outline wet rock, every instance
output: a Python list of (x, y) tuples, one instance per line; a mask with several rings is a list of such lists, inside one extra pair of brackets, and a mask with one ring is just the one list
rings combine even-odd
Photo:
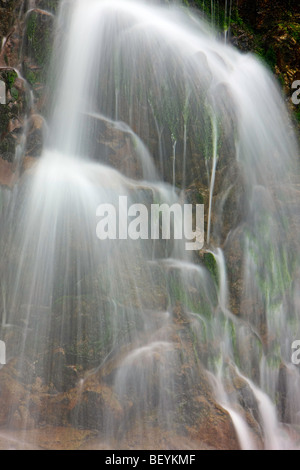
[(280, 84), (283, 88), (286, 95), (286, 100), (290, 110), (297, 113), (297, 107), (292, 105), (291, 99), (292, 85), (293, 81), (298, 80), (300, 76), (300, 71), (299, 67), (300, 59), (299, 25), (300, 14), (297, 0), (258, 0), (254, 2), (251, 0), (241, 0), (237, 6), (231, 27), (231, 31), (232, 35), (231, 42), (236, 46), (243, 51), (254, 51), (264, 62), (278, 78)]
[(14, 165), (10, 162), (7, 161), (0, 158), (0, 185), (8, 187), (8, 188), (12, 188), (17, 180), (17, 176), (15, 172), (14, 171)]
[(44, 372), (46, 383), (53, 384), (55, 388), (58, 392), (63, 392), (71, 389), (75, 387), (78, 381), (78, 373), (76, 367), (70, 366), (67, 363), (65, 352), (61, 347), (52, 353), (48, 354), (51, 359), (51, 363), (47, 363)]
[[(258, 404), (253, 392), (247, 382), (240, 377), (235, 375), (232, 381), (232, 385), (233, 385), (235, 393), (237, 393), (239, 402), (243, 410), (245, 410), (251, 414), (257, 423), (257, 427), (260, 420), (260, 416), (259, 411)], [(228, 391), (230, 399), (230, 387)]]
[(42, 428), (29, 430), (23, 431), (18, 431), (4, 428), (0, 434), (0, 450), (70, 450), (85, 449), (93, 447), (95, 441), (97, 436), (94, 432), (87, 430), (82, 430), (65, 427), (43, 426)]
[(15, 25), (12, 29), (9, 34), (6, 38), (2, 49), (0, 53), (0, 66), (6, 66), (17, 67), (19, 66), (20, 52), (21, 47), (22, 43), (22, 29), (19, 25)]
[(30, 156), (26, 156), (23, 158), (22, 165), (22, 171), (25, 172), (27, 173), (25, 174), (32, 174), (33, 171), (34, 173), (34, 169), (38, 161), (36, 158)]
[(40, 157), (42, 152), (44, 140), (45, 128), (45, 121), (42, 116), (34, 114), (29, 119), (27, 123), (27, 129), (26, 139), (25, 158), (30, 158), (28, 157), (35, 158)]
[(232, 421), (228, 413), (223, 408), (218, 405), (210, 403), (202, 397), (198, 397), (197, 403), (195, 405), (195, 413), (198, 408), (198, 419), (196, 419), (194, 424), (188, 428), (189, 435), (191, 439), (203, 442), (212, 447), (219, 450), (239, 450), (240, 448)]
[(48, 11), (52, 13), (56, 13), (59, 3), (60, 0), (35, 0), (35, 7), (42, 10)]
[[(122, 357), (116, 357), (88, 379), (83, 381), (81, 391), (78, 397), (78, 403), (72, 413), (73, 425), (81, 425), (101, 430), (104, 422), (112, 423), (112, 429), (119, 429), (121, 434), (113, 437), (119, 438), (130, 435), (133, 429), (142, 429), (147, 422), (147, 436), (151, 435), (151, 430), (159, 423), (160, 432), (167, 432), (169, 419), (173, 422), (171, 435), (188, 435), (192, 441), (201, 442), (203, 446), (218, 448), (237, 449), (239, 446), (231, 419), (227, 412), (215, 403), (210, 386), (204, 372), (199, 364), (195, 365), (195, 351), (191, 337), (187, 331), (186, 318), (183, 322), (178, 306), (177, 312), (175, 316), (176, 328), (169, 331), (167, 343), (163, 342), (166, 332), (162, 334), (162, 339), (156, 337), (156, 341), (126, 354)], [(105, 384), (114, 383), (114, 394)], [(111, 393), (110, 402), (105, 402), (105, 394)], [(199, 379), (194, 381), (195, 373)], [(192, 382), (194, 387), (188, 386)], [(147, 440), (146, 435), (144, 445)]]
[(41, 397), (41, 405), (39, 411), (39, 423), (43, 426), (47, 425), (56, 426), (69, 426), (69, 415), (71, 407), (71, 404), (70, 404), (76, 395), (68, 393), (45, 394)]
[(23, 80), (18, 75), (15, 69), (6, 67), (7, 68), (0, 68), (0, 79), (5, 83), (6, 91), (6, 104), (1, 105), (0, 124), (0, 158), (9, 162), (13, 162), (16, 147), (21, 141), (23, 130), (23, 125), (24, 113), (26, 112), (25, 97), (25, 85)]
[(141, 179), (143, 172), (142, 163), (140, 156), (137, 152), (135, 144), (135, 137), (127, 128), (123, 128), (100, 116), (85, 115), (82, 120), (80, 127), (82, 136), (81, 140), (82, 154), (87, 152), (90, 157), (97, 161), (111, 166), (119, 171), (126, 176), (137, 179)]
[(54, 35), (54, 18), (52, 14), (46, 11), (35, 9), (27, 13), (24, 35), (22, 55), (22, 72), (34, 92), (36, 98), (43, 102), (41, 99), (46, 94), (45, 83), (46, 83), (47, 71), (50, 60)]
[(31, 396), (29, 404), (29, 390), (26, 384), (22, 382), (22, 378), (18, 370), (18, 362), (14, 360), (0, 370), (0, 403), (2, 404), (0, 407), (0, 426), (8, 425), (12, 428), (17, 429), (25, 429), (35, 427), (34, 410), (35, 407), (34, 402), (35, 400), (33, 395)]
[(38, 9), (34, 9), (27, 13), (23, 53), (27, 63), (41, 67), (48, 66), (51, 52), (53, 37), (53, 15), (45, 11)]
[[(0, 28), (0, 46), (4, 38), (8, 39), (13, 34), (11, 29), (18, 19), (18, 14), (23, 0), (2, 0), (0, 3), (0, 15), (1, 19)], [(11, 63), (10, 59), (11, 59), (9, 51), (4, 51), (3, 55), (0, 48), (0, 65), (10, 65), (15, 66), (15, 63)], [(16, 51), (13, 51), (14, 56)], [(14, 33), (16, 30), (14, 28)]]
[[(102, 430), (108, 424), (107, 417), (117, 426), (120, 425), (121, 421), (124, 416), (124, 411), (118, 400), (116, 395), (111, 388), (104, 384), (100, 384), (92, 378), (84, 383), (82, 391), (79, 391), (78, 395), (78, 399), (74, 404), (70, 412), (70, 420), (75, 426), (90, 429)], [(110, 432), (109, 428), (106, 428), (106, 432)]]
[(9, 424), (10, 428), (15, 429), (30, 429), (35, 427), (35, 421), (32, 417), (29, 410), (28, 410), (27, 406), (23, 405), (20, 405), (15, 411), (9, 421)]

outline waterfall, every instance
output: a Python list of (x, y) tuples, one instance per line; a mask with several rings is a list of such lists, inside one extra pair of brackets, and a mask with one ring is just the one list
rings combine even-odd
[[(299, 222), (298, 193), (294, 182), (299, 176), (297, 141), (276, 81), (253, 54), (242, 54), (220, 39), (211, 27), (181, 6), (132, 0), (61, 0), (50, 76), (56, 81), (51, 97), (47, 138), (42, 157), (31, 171), (24, 174), (12, 193), (1, 219), (1, 338), (7, 343), (8, 373), (5, 412), (0, 421), (10, 447), (15, 441), (15, 429), (23, 431), (19, 442), (38, 447), (41, 427), (97, 430), (97, 448), (142, 448), (187, 445), (191, 448), (295, 448), (300, 405), (295, 396), (299, 380), (299, 370), (291, 364), (292, 342), (300, 337), (298, 226)], [(195, 251), (186, 251), (178, 214), (185, 203), (204, 204), (206, 216), (205, 244)], [(143, 214), (159, 203), (160, 208), (154, 216), (160, 234), (162, 205), (174, 208), (169, 216), (171, 237), (152, 239), (143, 227)], [(116, 216), (115, 226), (101, 220), (107, 236), (97, 237), (97, 223), (110, 212)], [(232, 2), (225, 3), (230, 22)], [(137, 236), (129, 238), (130, 226)], [(15, 385), (18, 395), (8, 392)], [(212, 2), (213, 19), (217, 12)]]

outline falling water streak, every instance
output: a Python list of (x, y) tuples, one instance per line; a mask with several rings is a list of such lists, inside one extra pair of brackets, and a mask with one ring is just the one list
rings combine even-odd
[(258, 406), (260, 414), (262, 420), (262, 424), (264, 435), (264, 446), (265, 450), (291, 450), (293, 446), (286, 434), (283, 430), (278, 421), (275, 405), (272, 402), (268, 395), (261, 390), (249, 379), (240, 373), (240, 371), (236, 368), (237, 374), (244, 380), (245, 380), (251, 389), (257, 401)]
[[(267, 450), (282, 450), (294, 447), (280, 428), (280, 425), (278, 421), (275, 407), (270, 398), (261, 390), (252, 383), (248, 378), (241, 374), (239, 370), (235, 368), (236, 372), (250, 387), (257, 401), (260, 415), (262, 420), (262, 427), (264, 435), (264, 448)], [(217, 385), (217, 398), (221, 406), (229, 412), (237, 432), (239, 440), (242, 450), (255, 450), (256, 446), (252, 437), (249, 429), (244, 419), (233, 409), (228, 405), (225, 391), (221, 381), (221, 373), (219, 373), (219, 378), (218, 382), (214, 377), (213, 383)], [(215, 257), (218, 267), (219, 289), (219, 303), (221, 308), (224, 313), (228, 312), (227, 308), (228, 302), (228, 287), (225, 258), (222, 250), (219, 247), (215, 252), (211, 252)]]
[(229, 16), (228, 23), (229, 24), (228, 29), (228, 38), (230, 39), (231, 28), (231, 24), (232, 10), (232, 0), (230, 0)]
[(157, 128), (158, 141), (159, 145), (159, 157), (160, 169), (162, 176), (164, 173), (164, 164), (163, 166), (164, 157), (162, 141), (162, 138), (163, 130), (160, 130), (158, 126), (157, 120), (155, 118), (155, 124)]
[(182, 190), (184, 191), (186, 187), (186, 173), (187, 167), (186, 169), (187, 150), (187, 125), (188, 124), (184, 123), (184, 127), (183, 146), (183, 166), (182, 173), (183, 177), (182, 184)]
[(23, 438), (24, 433), (21, 433), (21, 437), (14, 437), (13, 432), (12, 435), (11, 435), (4, 432), (0, 432), (0, 438), (4, 441), (2, 442), (6, 442), (10, 443), (11, 447), (10, 447), (6, 450), (15, 450), (20, 449), (20, 446), (22, 446), (22, 451), (24, 448), (28, 448), (31, 450), (41, 450), (41, 448), (37, 446), (33, 446), (28, 440), (24, 439)]
[(1, 52), (5, 45), (7, 37), (3, 37), (0, 51)]
[(29, 119), (25, 119), (25, 121), (21, 138), (19, 143), (16, 148), (15, 155), (14, 164), (15, 162), (16, 167), (15, 171), (18, 176), (21, 174), (22, 167), (23, 157), (26, 151), (26, 147), (27, 141), (26, 139), (28, 134), (29, 126)]
[(6, 292), (4, 281), (1, 285), (2, 307), (3, 309), (2, 316), (3, 314), (2, 319), (1, 325), (2, 323), (2, 328), (5, 328), (7, 325), (6, 320), (7, 322), (7, 315), (6, 298)]
[(232, 191), (233, 185), (229, 185), (222, 197), (221, 200), (218, 204), (217, 211), (216, 210), (217, 221), (217, 225), (218, 229), (216, 232), (216, 244), (220, 244), (220, 237), (219, 228), (223, 225), (224, 221), (224, 207), (230, 193)]
[(212, 118), (213, 136), (213, 154), (212, 163), (211, 178), (209, 192), (209, 207), (208, 216), (207, 239), (207, 243), (209, 246), (210, 241), (211, 229), (212, 207), (213, 203), (213, 196), (215, 183), (216, 171), (218, 159), (218, 130), (217, 128), (216, 117)]
[(227, 36), (226, 38), (227, 30), (227, 4), (228, 0), (225, 0), (225, 4), (224, 19), (225, 36), (225, 45), (227, 42)]
[(160, 173), (163, 177), (164, 171), (164, 163), (163, 165), (164, 157), (162, 145), (162, 138), (163, 130), (159, 125), (158, 120), (156, 116), (154, 111), (153, 106), (150, 100), (148, 102), (151, 110), (154, 121), (158, 139), (159, 162), (160, 168)]
[(228, 312), (228, 285), (226, 265), (224, 254), (221, 248), (217, 248), (216, 251), (212, 251), (210, 252), (214, 257), (217, 263), (218, 268), (219, 290), (218, 289), (219, 297), (219, 303), (221, 308), (224, 313)]
[(118, 121), (119, 119), (119, 90), (120, 89), (116, 88), (115, 93), (115, 120)]
[(226, 404), (221, 403), (221, 405), (230, 415), (237, 434), (238, 439), (240, 444), (241, 450), (257, 450), (257, 446), (256, 446), (253, 438), (246, 422), (241, 416), (241, 415)]
[(176, 184), (176, 151), (177, 141), (175, 137), (172, 138), (173, 142), (172, 148), (173, 150), (172, 158), (173, 168), (173, 188), (175, 188)]
[(225, 25), (224, 23), (225, 31), (225, 44), (227, 44), (230, 39), (231, 25), (232, 7), (232, 0), (230, 0), (229, 7), (229, 13), (228, 10), (228, 0), (226, 0), (225, 7), (225, 20), (224, 18)]
[(228, 32), (227, 27), (227, 4), (228, 0), (225, 0), (225, 6), (224, 19), (224, 23), (225, 33), (224, 31), (225, 39), (225, 44), (227, 44), (227, 30)]
[(214, 9), (214, 0), (211, 0), (211, 22), (213, 27), (215, 26), (215, 22)]
[(220, 371), (216, 376), (208, 372), (208, 376), (210, 380), (217, 400), (221, 407), (225, 409), (229, 414), (232, 420), (237, 436), (241, 449), (242, 450), (257, 450), (257, 447), (254, 441), (253, 436), (244, 418), (236, 411), (232, 407), (228, 402), (228, 398), (222, 382), (221, 375)]

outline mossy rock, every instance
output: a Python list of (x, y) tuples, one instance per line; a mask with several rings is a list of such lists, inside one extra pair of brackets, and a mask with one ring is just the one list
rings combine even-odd
[(45, 95), (45, 82), (46, 84), (50, 60), (52, 52), (54, 33), (54, 16), (49, 12), (41, 10), (33, 10), (28, 13), (25, 27), (22, 57), (22, 73), (25, 78), (34, 92), (36, 97), (41, 100)]
[(35, 4), (37, 8), (48, 11), (54, 13), (56, 13), (57, 10), (59, 5), (59, 0), (36, 0)]
[[(0, 134), (4, 133), (6, 131), (9, 121), (9, 109), (7, 105), (1, 105), (0, 124)], [(1, 149), (1, 145), (0, 143), (0, 147)]]
[(22, 3), (22, 0), (2, 0), (0, 3), (0, 16), (1, 20), (0, 25), (0, 45), (3, 38), (7, 36), (13, 24), (16, 17), (17, 17), (18, 13), (17, 13)]
[(218, 280), (218, 268), (216, 260), (213, 254), (209, 252), (205, 253), (204, 252), (203, 259), (204, 264), (212, 276), (216, 283)]
[(26, 100), (24, 80), (19, 77), (15, 69), (11, 68), (2, 68), (0, 71), (0, 80), (5, 83), (6, 94), (5, 98), (6, 104), (1, 105), (0, 124), (0, 157), (5, 160), (9, 161), (13, 161), (14, 157), (16, 144), (18, 144), (21, 137), (23, 126), (23, 120), (26, 110)]
[(25, 33), (25, 54), (30, 57), (32, 62), (41, 67), (45, 67), (49, 62), (52, 50), (53, 32), (53, 16), (46, 12), (42, 12), (37, 10), (34, 10), (28, 14)]

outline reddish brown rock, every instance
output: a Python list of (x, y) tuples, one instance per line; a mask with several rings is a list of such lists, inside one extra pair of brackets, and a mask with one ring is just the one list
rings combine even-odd
[(8, 188), (12, 188), (15, 183), (18, 179), (16, 174), (14, 171), (14, 165), (10, 162), (7, 161), (0, 158), (0, 185), (8, 187)]

